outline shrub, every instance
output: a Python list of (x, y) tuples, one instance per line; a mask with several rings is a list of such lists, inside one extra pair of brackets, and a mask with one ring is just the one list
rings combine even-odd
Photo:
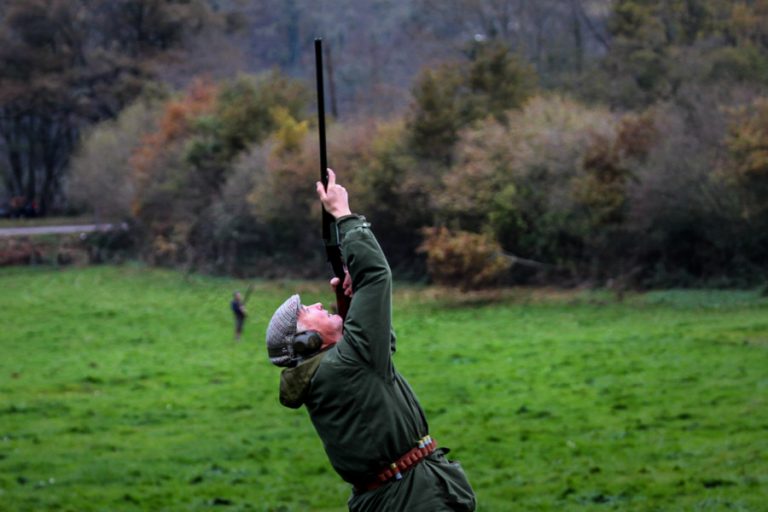
[(552, 263), (566, 261), (580, 255), (586, 222), (574, 191), (574, 180), (584, 175), (583, 166), (589, 149), (597, 139), (614, 140), (616, 127), (616, 117), (604, 109), (585, 107), (565, 97), (534, 97), (519, 111), (510, 112), (506, 125), (490, 119), (463, 133), (456, 163), (444, 180), (445, 191), (438, 203), (446, 221), (462, 229), (478, 232), (489, 229), (506, 250), (525, 257)]
[[(134, 206), (134, 212), (145, 241), (146, 256), (155, 263), (169, 264), (186, 263), (195, 266), (213, 264), (218, 266), (231, 250), (226, 248), (232, 244), (221, 227), (232, 224), (225, 205), (221, 204), (222, 191), (233, 174), (238, 157), (272, 137), (268, 159), (289, 174), (291, 165), (285, 164), (298, 148), (308, 129), (307, 121), (301, 120), (306, 94), (303, 86), (275, 72), (258, 77), (241, 77), (218, 85), (199, 79), (184, 93), (166, 104), (157, 130), (146, 137), (132, 155), (131, 163), (138, 189)], [(290, 189), (290, 183), (281, 182), (274, 190), (275, 196), (287, 199), (285, 192)], [(274, 202), (257, 200), (260, 208), (262, 204), (276, 206)], [(283, 210), (271, 207), (270, 212)]]
[(463, 290), (481, 289), (495, 285), (512, 266), (511, 259), (504, 255), (498, 243), (487, 235), (460, 231), (453, 232), (445, 227), (436, 227), (423, 229), (424, 241), (418, 250), (427, 254), (427, 265), (430, 277), (437, 284), (459, 287)]
[(742, 220), (740, 212), (744, 204), (738, 189), (712, 164), (723, 160), (723, 139), (727, 126), (726, 110), (710, 107), (720, 101), (712, 96), (712, 91), (697, 90), (689, 95), (701, 97), (691, 105), (660, 104), (654, 111), (654, 122), (658, 135), (645, 160), (633, 169), (634, 178), (628, 187), (628, 207), (625, 219), (626, 250), (643, 270), (639, 280), (654, 286), (686, 286), (725, 276), (740, 281), (756, 269), (749, 261), (750, 246), (760, 247), (759, 231), (750, 232), (749, 225)]
[(124, 219), (130, 217), (132, 204), (136, 201), (136, 181), (129, 161), (138, 146), (153, 129), (158, 117), (158, 106), (156, 101), (140, 100), (122, 112), (118, 118), (112, 121), (107, 121), (93, 127), (84, 137), (72, 161), (70, 178), (67, 187), (69, 197), (75, 207), (90, 210), (99, 218), (108, 219)]
[(434, 201), (439, 191), (440, 175), (435, 165), (418, 159), (409, 150), (407, 139), (408, 128), (401, 121), (378, 125), (371, 144), (370, 155), (357, 180), (359, 184), (356, 203), (374, 225), (377, 237), (388, 255), (394, 273), (400, 276), (419, 277), (424, 275), (424, 261), (416, 256), (416, 249), (421, 241), (421, 228), (434, 224)]

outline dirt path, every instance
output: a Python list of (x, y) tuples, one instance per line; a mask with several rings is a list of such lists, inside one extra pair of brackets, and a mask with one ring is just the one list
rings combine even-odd
[(58, 234), (85, 233), (97, 231), (109, 231), (115, 229), (125, 228), (126, 224), (86, 224), (84, 225), (68, 225), (46, 226), (15, 227), (9, 228), (0, 228), (0, 237), (23, 236)]

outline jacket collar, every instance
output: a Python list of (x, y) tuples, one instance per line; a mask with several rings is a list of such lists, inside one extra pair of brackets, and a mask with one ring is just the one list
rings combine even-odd
[(311, 380), (328, 351), (324, 350), (316, 355), (304, 361), (295, 367), (284, 369), (281, 374), (280, 385), (280, 401), (282, 405), (291, 408), (299, 408), (305, 402)]

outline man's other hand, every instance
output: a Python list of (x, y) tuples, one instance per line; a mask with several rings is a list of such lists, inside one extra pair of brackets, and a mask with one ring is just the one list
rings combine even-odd
[[(352, 283), (351, 278), (349, 273), (345, 268), (345, 277), (342, 285), (345, 295), (351, 298), (353, 294), (352, 287)], [(340, 280), (338, 277), (333, 277), (330, 281), (331, 287), (335, 294)]]

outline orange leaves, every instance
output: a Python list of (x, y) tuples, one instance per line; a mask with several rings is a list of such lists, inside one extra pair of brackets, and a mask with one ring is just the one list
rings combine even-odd
[(498, 284), (499, 280), (511, 267), (510, 259), (505, 257), (497, 241), (486, 235), (460, 231), (453, 232), (444, 227), (435, 227), (423, 229), (424, 241), (418, 250), (426, 254), (429, 274), (437, 284), (459, 287), (463, 290), (484, 288)]
[(177, 99), (168, 102), (158, 124), (158, 129), (144, 137), (130, 158), (129, 164), (134, 176), (137, 192), (132, 208), (134, 215), (138, 215), (144, 206), (143, 196), (153, 179), (153, 175), (163, 171), (169, 154), (169, 147), (181, 140), (189, 133), (193, 121), (200, 116), (212, 112), (215, 105), (217, 90), (216, 85), (204, 80), (198, 79), (190, 87), (184, 95)]
[(188, 133), (192, 121), (199, 116), (212, 112), (214, 108), (217, 91), (216, 85), (205, 80), (197, 79), (190, 87), (186, 94), (178, 99), (170, 101), (167, 105), (164, 113), (159, 122), (158, 130), (146, 136), (131, 158), (131, 166), (141, 182), (151, 171), (165, 149), (170, 144), (180, 139)]

